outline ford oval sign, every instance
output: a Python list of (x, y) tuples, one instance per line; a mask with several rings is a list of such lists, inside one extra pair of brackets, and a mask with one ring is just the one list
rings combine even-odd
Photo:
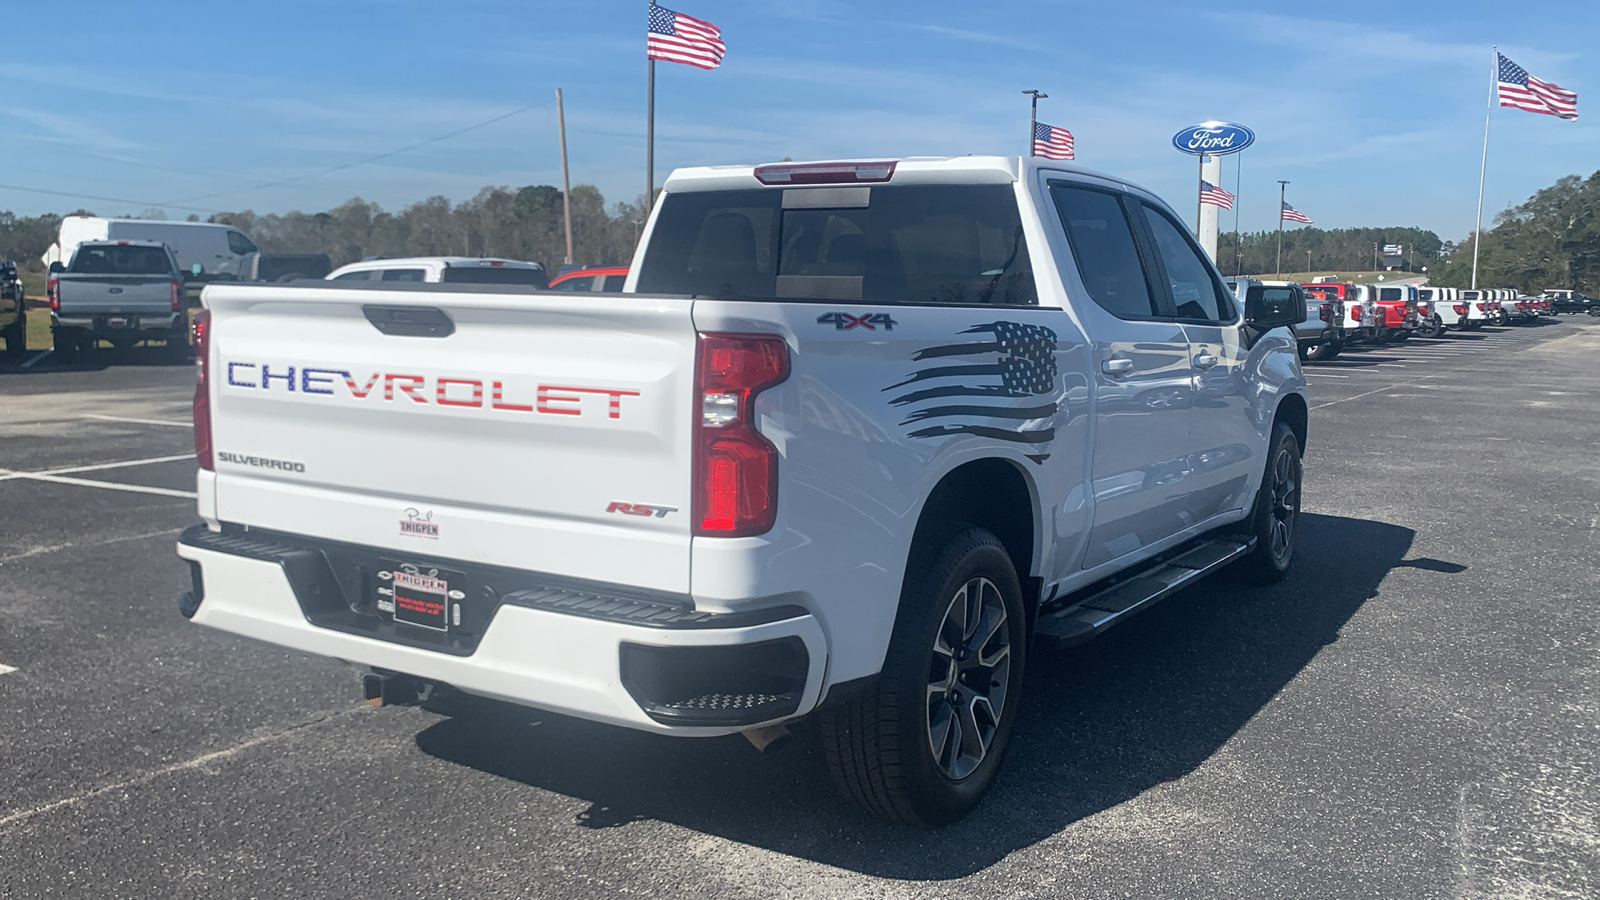
[(1181, 152), (1193, 155), (1225, 155), (1241, 151), (1253, 143), (1255, 136), (1252, 130), (1241, 125), (1216, 121), (1210, 121), (1183, 129), (1174, 136), (1173, 144)]

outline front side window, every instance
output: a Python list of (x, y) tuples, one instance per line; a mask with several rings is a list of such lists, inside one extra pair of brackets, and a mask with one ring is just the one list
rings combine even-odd
[(1119, 318), (1149, 318), (1159, 315), (1156, 298), (1141, 262), (1132, 227), (1120, 199), (1111, 193), (1063, 184), (1051, 184), (1050, 192), (1068, 239), (1080, 277), (1095, 303)]
[(1145, 204), (1145, 217), (1153, 234), (1155, 245), (1165, 266), (1177, 317), (1185, 320), (1209, 322), (1227, 322), (1234, 318), (1232, 302), (1204, 259), (1201, 252), (1187, 236), (1186, 232), (1163, 212)]
[(251, 240), (241, 233), (236, 231), (227, 231), (227, 236), (230, 252), (239, 255), (258, 252), (259, 248)]
[(381, 280), (385, 282), (422, 282), (426, 280), (426, 271), (422, 269), (390, 269), (383, 270)]
[(677, 193), (665, 197), (636, 285), (640, 292), (703, 295), (738, 299), (857, 300), (880, 304), (1033, 305), (1037, 299), (1012, 186), (875, 186), (851, 191), (830, 207), (830, 187)]

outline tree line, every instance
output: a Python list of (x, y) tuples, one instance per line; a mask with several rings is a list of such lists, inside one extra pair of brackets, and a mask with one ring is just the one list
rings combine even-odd
[(1410, 227), (1325, 229), (1312, 226), (1286, 227), (1282, 233), (1281, 265), (1279, 254), (1278, 231), (1272, 230), (1239, 234), (1220, 234), (1216, 260), (1219, 270), (1225, 274), (1301, 273), (1309, 271), (1383, 271), (1386, 266), (1381, 253), (1383, 245), (1398, 244), (1403, 248), (1404, 269), (1418, 273), (1425, 267), (1431, 272), (1438, 258), (1450, 248), (1432, 231)]
[[(208, 220), (240, 227), (268, 252), (328, 253), (336, 266), (371, 256), (452, 255), (501, 257), (542, 262), (552, 270), (565, 259), (561, 190), (545, 184), (517, 188), (487, 187), (461, 204), (436, 195), (392, 213), (357, 196), (325, 212), (256, 213), (249, 210), (214, 215)], [(1495, 217), (1493, 227), (1483, 234), (1478, 277), (1479, 286), (1516, 288), (1530, 294), (1549, 288), (1570, 288), (1600, 295), (1600, 171), (1586, 178), (1571, 174)], [(1300, 227), (1283, 230), (1280, 262), (1277, 230), (1220, 235), (1217, 262), (1224, 274), (1298, 272), (1309, 271), (1358, 271), (1375, 269), (1374, 250), (1386, 244), (1402, 244), (1408, 270), (1423, 271), (1435, 285), (1466, 287), (1471, 281), (1473, 237), (1448, 243), (1429, 230), (1409, 227), (1327, 229)], [(592, 185), (577, 185), (571, 191), (575, 261), (591, 265), (625, 265), (630, 260), (643, 223), (643, 197), (607, 207), (601, 192)], [(0, 210), (0, 259), (12, 259), (37, 272), (39, 258), (56, 239), (62, 217), (51, 213), (29, 218)], [(140, 217), (162, 217), (155, 209)], [(81, 209), (67, 215), (94, 214)]]
[[(566, 258), (562, 192), (554, 186), (486, 187), (470, 200), (454, 204), (444, 196), (433, 196), (393, 213), (357, 196), (325, 212), (258, 213), (248, 210), (215, 214), (205, 221), (231, 225), (250, 235), (266, 252), (329, 254), (335, 266), (374, 256), (485, 256), (542, 262), (553, 272)], [(628, 265), (643, 224), (642, 199), (614, 204), (608, 209), (600, 191), (592, 185), (575, 185), (571, 192), (574, 261), (586, 265)], [(13, 259), (31, 271), (41, 270), (40, 258), (57, 238), (62, 215), (21, 216), (0, 211), (0, 259)], [(166, 218), (159, 210), (147, 210), (137, 218)], [(80, 209), (66, 215), (95, 215), (91, 210)]]

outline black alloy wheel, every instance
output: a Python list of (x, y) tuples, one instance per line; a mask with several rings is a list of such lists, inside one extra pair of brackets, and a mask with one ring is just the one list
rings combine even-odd
[(1252, 515), (1247, 521), (1247, 535), (1255, 538), (1256, 546), (1233, 567), (1240, 579), (1253, 584), (1269, 584), (1282, 580), (1292, 564), (1298, 533), (1298, 519), (1301, 507), (1303, 470), (1300, 447), (1295, 434), (1285, 423), (1275, 424), (1263, 480)]

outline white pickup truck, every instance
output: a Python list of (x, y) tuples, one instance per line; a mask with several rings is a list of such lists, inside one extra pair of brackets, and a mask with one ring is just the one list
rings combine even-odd
[(1041, 159), (971, 157), (681, 169), (667, 180), (621, 294), (581, 296), (494, 284), (209, 285), (198, 320), (195, 413), (200, 523), (178, 543), (193, 575), (179, 609), (195, 623), (369, 666), (368, 699), (413, 702), (444, 689), (659, 733), (694, 737), (744, 732), (759, 747), (785, 734), (784, 724), (814, 714), (836, 784), (864, 810), (928, 828), (954, 820), (979, 803), (1008, 744), (1032, 641), (1083, 641), (1223, 566), (1256, 583), (1281, 578), (1295, 551), (1308, 406), (1293, 333), (1305, 307), (1252, 292), (1238, 304), (1175, 213), (1155, 196), (1120, 179)]

